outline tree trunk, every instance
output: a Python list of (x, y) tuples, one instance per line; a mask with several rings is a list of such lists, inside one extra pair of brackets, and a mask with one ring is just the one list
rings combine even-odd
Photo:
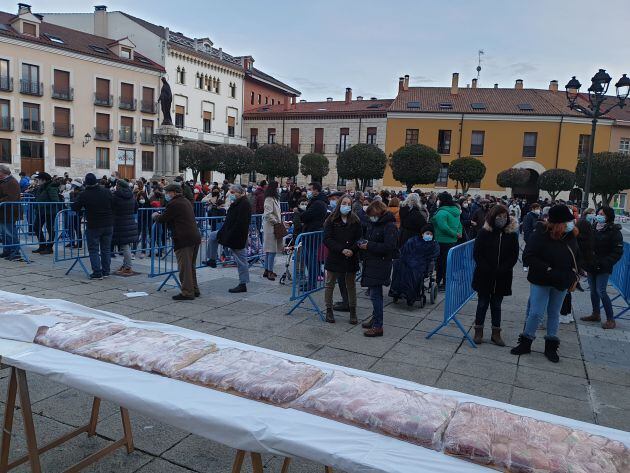
[(461, 182), (462, 194), (467, 194), (470, 187), (470, 183)]
[(611, 193), (609, 194), (607, 194), (603, 195), (602, 204), (605, 201), (606, 206), (610, 206), (610, 202), (611, 202), (615, 194)]
[(554, 192), (548, 191), (551, 197), (553, 202), (555, 202), (557, 199), (558, 194), (559, 196), (559, 192)]
[(195, 183), (198, 182), (198, 178), (200, 171), (198, 170), (193, 170), (192, 169), (193, 179)]
[(230, 183), (234, 183), (235, 177), (236, 179), (236, 174), (225, 174), (225, 179)]
[(411, 183), (406, 183), (406, 185), (407, 193), (411, 193), (412, 191), (413, 184)]
[(359, 179), (357, 178), (355, 178), (355, 189), (360, 190), (361, 188), (359, 181)]

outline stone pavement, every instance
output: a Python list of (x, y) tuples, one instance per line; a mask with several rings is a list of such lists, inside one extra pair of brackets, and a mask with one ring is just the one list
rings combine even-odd
[[(158, 281), (146, 278), (148, 260), (137, 260), (135, 269), (146, 273), (132, 278), (112, 277), (103, 281), (89, 282), (80, 270), (64, 277), (66, 264), (54, 265), (50, 256), (35, 256), (32, 264), (0, 262), (0, 290), (46, 298), (58, 298), (144, 320), (168, 323), (267, 348), (481, 396), (585, 421), (630, 431), (630, 321), (619, 321), (617, 331), (604, 331), (594, 324), (561, 325), (560, 364), (551, 364), (543, 355), (542, 331), (533, 346), (535, 353), (517, 358), (509, 353), (522, 327), (529, 288), (519, 263), (515, 269), (514, 296), (505, 299), (503, 316), (504, 337), (509, 347), (501, 348), (485, 342), (475, 350), (458, 338), (437, 336), (428, 341), (425, 337), (442, 319), (442, 297), (433, 305), (411, 310), (386, 298), (384, 338), (364, 339), (360, 326), (348, 325), (347, 314), (339, 314), (335, 325), (322, 323), (311, 311), (299, 310), (288, 316), (290, 288), (261, 279), (261, 268), (254, 268), (248, 294), (228, 295), (227, 289), (235, 285), (235, 269), (200, 270), (202, 297), (194, 301), (174, 302), (170, 297), (177, 292), (173, 287), (157, 293)], [(159, 423), (159, 418), (148, 418), (131, 412), (137, 451), (128, 456), (121, 450), (86, 471), (128, 473), (230, 472), (234, 450)], [(30, 375), (33, 409), (40, 440), (56, 436), (83, 422), (88, 416), (90, 398), (82, 393)], [(121, 435), (116, 407), (104, 402), (96, 439), (82, 436), (42, 457), (45, 472), (58, 472)], [(591, 313), (588, 294), (578, 294), (573, 298), (576, 317)], [(463, 308), (460, 320), (470, 330), (476, 305), (474, 300)], [(294, 472), (321, 472), (323, 468), (306, 461), (297, 461), (290, 470)], [(263, 455), (266, 471), (280, 472), (281, 459), (270, 455)], [(365, 319), (371, 312), (371, 302), (360, 290), (359, 316)], [(0, 409), (5, 398), (8, 372), (0, 370)], [(131, 291), (147, 291), (150, 297), (128, 299), (124, 294)], [(18, 434), (13, 455), (24, 452), (24, 440)], [(450, 326), (442, 333), (458, 335), (456, 328)], [(320, 293), (315, 298), (321, 304), (324, 295)], [(279, 260), (276, 272), (284, 268)], [(15, 424), (21, 428), (19, 413)], [(111, 267), (121, 263), (118, 257)]]

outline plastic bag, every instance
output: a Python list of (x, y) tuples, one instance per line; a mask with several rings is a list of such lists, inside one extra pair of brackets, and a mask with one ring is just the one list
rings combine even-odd
[(277, 404), (282, 404), (293, 401), (311, 387), (325, 375), (319, 368), (302, 363), (295, 363), (280, 357), (260, 352), (227, 348), (208, 355), (176, 373), (175, 378), (223, 390), (235, 392), (251, 399), (264, 401)]
[(47, 306), (31, 304), (19, 302), (6, 302), (0, 308), (0, 313), (8, 313), (26, 315), (37, 315), (60, 316), (65, 314), (58, 310), (54, 310)]
[(59, 317), (59, 321), (51, 327), (40, 327), (34, 340), (35, 343), (60, 350), (72, 352), (82, 346), (98, 341), (115, 334), (125, 329), (125, 325), (104, 320), (91, 318), (70, 316)]
[(436, 450), (441, 450), (443, 433), (458, 404), (455, 400), (444, 396), (424, 393), (402, 389), (391, 385), (349, 375), (335, 370), (332, 377), (325, 383), (309, 391), (295, 402), (291, 406), (308, 412), (355, 425), (392, 436)]

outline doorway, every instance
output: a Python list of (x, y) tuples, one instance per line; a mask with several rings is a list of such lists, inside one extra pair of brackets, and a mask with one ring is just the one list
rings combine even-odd
[(117, 168), (120, 178), (124, 179), (131, 180), (135, 179), (135, 149), (118, 149), (117, 156)]
[(30, 176), (38, 172), (45, 172), (44, 145), (44, 141), (20, 140), (20, 159), (21, 169), (26, 175)]

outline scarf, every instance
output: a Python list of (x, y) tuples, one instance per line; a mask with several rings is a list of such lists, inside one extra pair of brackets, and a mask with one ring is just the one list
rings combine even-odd
[(600, 222), (596, 223), (596, 229), (597, 231), (601, 231), (606, 227), (607, 223), (598, 223)]

